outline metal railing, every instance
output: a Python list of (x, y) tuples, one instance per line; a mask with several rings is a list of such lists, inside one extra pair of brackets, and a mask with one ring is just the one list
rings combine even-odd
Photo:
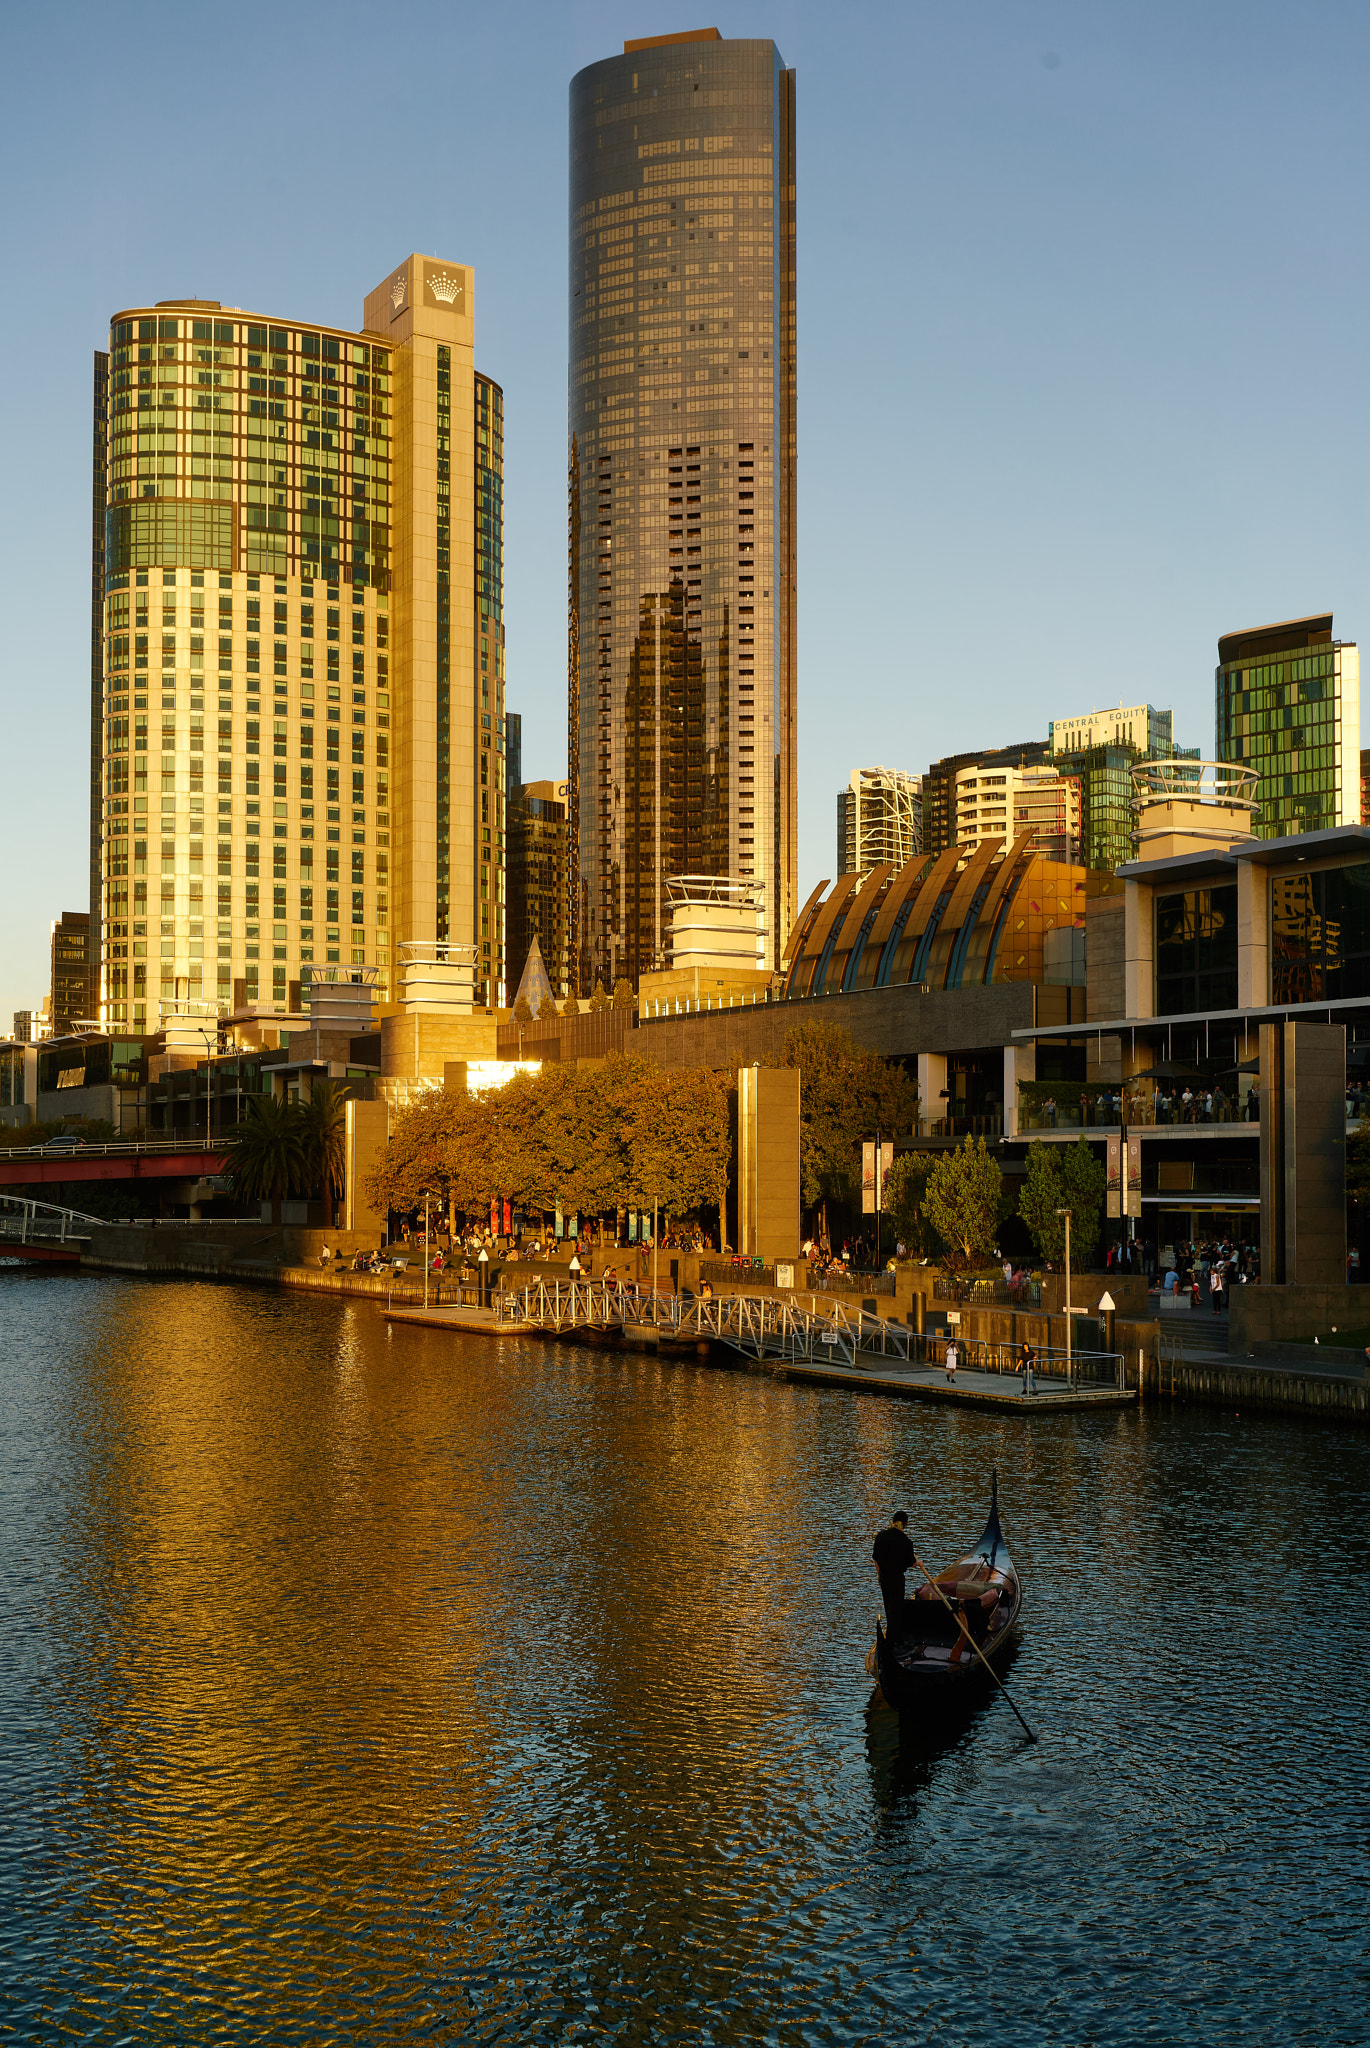
[(27, 1147), (0, 1145), (0, 1163), (17, 1158), (55, 1161), (76, 1158), (196, 1152), (220, 1153), (227, 1149), (227, 1137), (206, 1141), (197, 1138), (137, 1140), (132, 1139), (71, 1144), (59, 1142)]
[(87, 1238), (92, 1227), (98, 1227), (106, 1220), (36, 1201), (0, 1194), (0, 1243), (61, 1243), (82, 1241)]
[(1215, 1101), (1211, 1111), (1197, 1099), (1188, 1104), (1171, 1099), (1160, 1105), (1130, 1098), (1123, 1105), (1115, 1095), (1071, 1103), (1019, 1105), (1019, 1134), (1037, 1131), (1093, 1129), (1119, 1129), (1125, 1121), (1129, 1128), (1158, 1128), (1259, 1123), (1259, 1116), (1248, 1105), (1235, 1101)]
[(933, 1299), (960, 1303), (972, 1307), (980, 1305), (1039, 1306), (1041, 1297), (1040, 1280), (1026, 1279), (1016, 1290), (1002, 1277), (984, 1277), (961, 1283), (942, 1277), (935, 1278), (933, 1285)]
[[(839, 1363), (858, 1370), (883, 1364), (945, 1369), (948, 1343), (956, 1342), (959, 1366), (967, 1370), (1010, 1376), (1018, 1372), (1016, 1347), (1009, 1343), (920, 1333), (863, 1309), (852, 1313), (842, 1303), (823, 1310), (805, 1309), (797, 1299), (732, 1295), (703, 1300), (641, 1290), (629, 1283), (600, 1280), (539, 1282), (495, 1296), (496, 1325), (572, 1331), (579, 1329), (609, 1330), (648, 1325), (679, 1339), (715, 1340), (765, 1363)], [(1073, 1351), (1068, 1367), (1065, 1350), (1044, 1348), (1034, 1353), (1034, 1378), (1045, 1387), (1085, 1384), (1124, 1387), (1122, 1354)]]

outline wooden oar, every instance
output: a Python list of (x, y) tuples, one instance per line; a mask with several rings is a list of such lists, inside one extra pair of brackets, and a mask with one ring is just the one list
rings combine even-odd
[(963, 1616), (947, 1597), (940, 1585), (927, 1570), (920, 1559), (915, 1555), (914, 1561), (920, 1571), (956, 1621), (967, 1642), (1003, 1694), (1031, 1741), (1035, 1743), (1038, 1739), (1025, 1720), (998, 1674), (973, 1639)]

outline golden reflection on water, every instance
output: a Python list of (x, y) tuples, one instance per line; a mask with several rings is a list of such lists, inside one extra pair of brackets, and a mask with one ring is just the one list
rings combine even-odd
[[(11, 1484), (3, 1529), (16, 1615), (9, 1710), (10, 1943), (33, 2039), (330, 2041), (889, 2040), (955, 2008), (968, 1968), (1011, 1984), (978, 2039), (1099, 2038), (1116, 2000), (1115, 1949), (1129, 1953), (1129, 1998), (1157, 2011), (1218, 1918), (1248, 1967), (1243, 2024), (1282, 2010), (1275, 1955), (1232, 1917), (1221, 1873), (1239, 1862), (1259, 1889), (1265, 1851), (1248, 1813), (1280, 1817), (1279, 1882), (1297, 1898), (1310, 1779), (1327, 1805), (1353, 1777), (1351, 1726), (1312, 1660), (1212, 1693), (1203, 1634), (1240, 1603), (1257, 1633), (1311, 1614), (1301, 1577), (1312, 1541), (1370, 1503), (1365, 1444), (1301, 1426), (1242, 1430), (1216, 1413), (1019, 1420), (905, 1406), (708, 1366), (387, 1327), (374, 1310), (221, 1287), (64, 1280), (8, 1295)], [(1028, 1628), (1011, 1681), (1045, 1740), (1031, 1752), (992, 1702), (929, 1736), (875, 1710), (862, 1666), (877, 1603), (869, 1540), (895, 1504), (909, 1508), (920, 1552), (944, 1562), (978, 1532), (997, 1464), (1009, 1542), (1028, 1583)], [(1316, 1730), (1296, 1773), (1246, 1733), (1278, 1712)], [(1324, 1980), (1338, 1994), (1327, 1880), (1312, 1873)], [(1047, 2014), (1068, 1979), (1078, 2035), (1053, 2036)], [(1188, 1871), (1184, 1907), (1168, 1890), (1177, 1857)], [(1207, 2036), (1229, 2038), (1232, 1991)]]

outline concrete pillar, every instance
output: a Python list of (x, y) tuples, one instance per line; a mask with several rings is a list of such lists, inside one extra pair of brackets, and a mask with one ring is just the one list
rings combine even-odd
[(918, 1058), (918, 1077), (920, 1120), (926, 1125), (941, 1119), (949, 1114), (949, 1103), (942, 1099), (947, 1086), (947, 1056), (933, 1053), (919, 1053)]
[(769, 1260), (797, 1258), (800, 1236), (800, 1070), (751, 1067), (738, 1070), (738, 1251)]
[(388, 1141), (388, 1104), (384, 1101), (368, 1102), (350, 1099), (345, 1104), (345, 1180), (342, 1224), (343, 1230), (365, 1234), (374, 1232), (378, 1241), (385, 1224), (385, 1216), (372, 1208), (365, 1195), (362, 1184), (366, 1174)]
[(1260, 1008), (1270, 1003), (1270, 956), (1269, 931), (1270, 878), (1265, 866), (1249, 859), (1237, 861), (1238, 920), (1238, 1003), (1241, 1008)]
[(1268, 1285), (1345, 1285), (1345, 1029), (1340, 1025), (1286, 1022), (1260, 1025), (1260, 1117), (1261, 1281)]
[(1036, 1077), (1036, 1043), (1008, 1045), (1004, 1049), (1004, 1116), (1003, 1127), (1005, 1136), (1017, 1136), (1019, 1131), (1018, 1084), (1024, 1081), (1033, 1081)]
[(1154, 937), (1154, 891), (1150, 884), (1128, 879), (1125, 883), (1125, 996), (1126, 1014), (1130, 1019), (1154, 1016), (1155, 986)]

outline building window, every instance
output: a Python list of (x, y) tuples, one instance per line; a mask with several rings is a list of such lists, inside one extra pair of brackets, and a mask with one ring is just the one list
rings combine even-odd
[(1271, 884), (1271, 1002), (1293, 1003), (1361, 997), (1370, 992), (1370, 861), (1347, 868), (1274, 877)]
[(1175, 1015), (1237, 1007), (1237, 889), (1235, 883), (1209, 890), (1195, 890), (1156, 897), (1155, 911), (1156, 1014)]

